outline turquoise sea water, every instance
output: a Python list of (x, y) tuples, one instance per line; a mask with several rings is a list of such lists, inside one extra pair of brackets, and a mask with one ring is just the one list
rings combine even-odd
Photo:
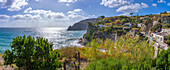
[(83, 37), (83, 34), (87, 31), (67, 31), (66, 28), (0, 28), (0, 53), (3, 53), (6, 49), (10, 49), (10, 45), (12, 42), (13, 38), (16, 38), (18, 36), (23, 36), (23, 35), (35, 37), (42, 37), (46, 39), (49, 39), (47, 40), (55, 45), (53, 45), (54, 49), (57, 49), (62, 47), (71, 46), (83, 46), (77, 43), (79, 38)]

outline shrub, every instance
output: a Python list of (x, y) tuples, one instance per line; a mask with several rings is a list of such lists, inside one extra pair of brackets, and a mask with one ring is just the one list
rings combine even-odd
[(170, 52), (170, 47), (167, 51), (163, 50), (164, 51), (161, 51), (160, 55), (159, 53), (156, 59), (156, 68), (159, 70), (170, 70), (170, 54), (169, 56)]
[(7, 65), (16, 64), (16, 65), (19, 69), (34, 70), (49, 70), (47, 69), (55, 70), (59, 67), (61, 67), (61, 65), (59, 61), (58, 57), (60, 57), (60, 55), (58, 51), (53, 51), (53, 47), (52, 49), (53, 44), (49, 43), (48, 40), (38, 37), (37, 36), (36, 40), (30, 36), (27, 37), (25, 36), (21, 37), (18, 37), (14, 38), (12, 43), (11, 46), (11, 52), (10, 50), (6, 50), (4, 53), (3, 57), (5, 61), (4, 64), (5, 65)]
[(61, 57), (70, 58), (76, 57), (75, 56), (78, 51), (78, 47), (62, 47), (60, 50), (61, 53)]
[(156, 24), (158, 25), (154, 25), (151, 29), (152, 32), (156, 32), (154, 31), (158, 30), (162, 28), (162, 25), (160, 24)]
[(89, 64), (86, 70), (149, 70), (156, 69), (154, 67), (154, 63), (155, 63), (153, 59), (148, 58), (147, 60), (146, 58), (140, 59), (142, 60), (137, 63), (130, 63), (123, 59), (119, 59), (107, 58), (108, 59), (103, 59), (95, 61)]
[(0, 61), (0, 66), (4, 66), (3, 65)]
[(128, 68), (127, 62), (123, 60), (116, 59), (110, 58), (106, 59), (102, 59), (97, 61), (92, 62), (90, 65), (89, 64), (86, 70), (127, 70)]
[(168, 34), (166, 43), (170, 46), (170, 34), (169, 36)]
[[(114, 43), (114, 41), (107, 39), (103, 42), (104, 41), (99, 42), (98, 40), (93, 40), (85, 47), (89, 47), (90, 48), (86, 50), (88, 50), (87, 53), (84, 54), (87, 54), (89, 57), (89, 59), (94, 60), (98, 59), (98, 57), (100, 57), (99, 59), (110, 57), (117, 58), (117, 59), (121, 58), (125, 58), (123, 59), (130, 61), (128, 60), (137, 60), (141, 57), (144, 56), (153, 57), (154, 49), (155, 48), (150, 47), (152, 46), (148, 44), (148, 40), (140, 41), (140, 38), (133, 39), (132, 37), (128, 38), (128, 36), (126, 37), (121, 37), (120, 40), (119, 40)], [(106, 52), (102, 52), (101, 49), (105, 51)], [(135, 62), (137, 61), (133, 61)], [(91, 53), (88, 53), (89, 52)]]
[[(127, 36), (119, 38), (121, 39), (115, 42), (115, 43), (112, 41), (108, 39), (103, 42), (100, 42), (100, 43), (95, 40), (94, 40), (87, 45), (87, 48), (89, 45), (89, 47), (84, 54), (84, 55), (87, 54), (89, 59), (93, 61), (95, 61), (88, 65), (87, 70), (150, 70), (155, 69), (155, 61), (153, 57), (154, 53), (154, 49), (150, 44), (149, 46), (148, 40), (141, 41), (140, 38), (133, 39), (133, 38), (127, 35)], [(105, 52), (104, 52), (100, 50), (105, 50)]]

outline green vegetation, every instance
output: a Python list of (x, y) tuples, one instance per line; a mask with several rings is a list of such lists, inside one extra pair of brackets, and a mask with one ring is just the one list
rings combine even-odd
[[(166, 51), (164, 50), (159, 54), (157, 58), (153, 58), (154, 48), (149, 45), (148, 40), (140, 41), (137, 37), (137, 39), (128, 38), (126, 37), (122, 37), (120, 40), (115, 43), (114, 43), (110, 40), (106, 40), (105, 42), (101, 42), (99, 43), (96, 41), (95, 40), (89, 43), (90, 44), (86, 47), (90, 46), (89, 49), (85, 50), (86, 51), (82, 56), (86, 54), (89, 58), (88, 59), (92, 60), (92, 63), (89, 64), (87, 68), (87, 70), (169, 70), (170, 68), (170, 55), (169, 57), (170, 52), (170, 48)], [(105, 50), (105, 52), (102, 52), (101, 49)]]
[(170, 24), (164, 24), (162, 28), (170, 28)]
[[(87, 55), (90, 57), (87, 59), (94, 61), (88, 66), (87, 70), (93, 69), (94, 70), (108, 70), (112, 69), (119, 70), (132, 70), (130, 69), (137, 70), (147, 70), (154, 69), (155, 67), (155, 62), (153, 57), (154, 49), (151, 45), (149, 45), (147, 40), (145, 41), (140, 41), (140, 38), (134, 39), (129, 36), (125, 37), (121, 37), (121, 39), (115, 43), (110, 40), (107, 39), (106, 41), (100, 43), (95, 40), (91, 41), (87, 47), (90, 47), (84, 51), (87, 51), (80, 56)], [(102, 52), (101, 49), (105, 50), (105, 52)]]
[(141, 61), (134, 64), (135, 63), (130, 63), (123, 59), (119, 59), (107, 58), (108, 59), (103, 59), (96, 61), (92, 62), (87, 68), (86, 70), (154, 70), (155, 68), (154, 67), (154, 63), (155, 63), (153, 59), (142, 58), (142, 60)]
[(131, 17), (133, 14), (134, 13), (130, 13)]
[(100, 18), (104, 19), (106, 17), (104, 16), (100, 16)]
[(58, 51), (53, 51), (52, 45), (53, 46), (51, 43), (48, 43), (48, 40), (38, 37), (37, 36), (36, 40), (30, 36), (27, 37), (25, 36), (21, 37), (18, 37), (14, 38), (12, 43), (11, 46), (11, 52), (10, 50), (6, 50), (4, 53), (3, 57), (5, 61), (4, 64), (5, 65), (7, 65), (16, 64), (16, 65), (19, 69), (34, 70), (46, 70), (50, 69), (55, 70), (59, 67), (61, 67), (61, 63), (59, 61), (58, 57), (60, 57), (60, 55)]
[[(153, 47), (151, 47), (148, 43), (148, 41), (140, 41), (140, 39), (138, 38), (134, 40), (132, 37), (129, 36), (128, 37), (121, 37), (120, 40), (114, 43), (114, 42), (108, 39), (107, 40), (103, 42), (103, 41), (99, 43), (98, 41), (94, 40), (92, 42), (91, 41), (87, 47), (90, 46), (88, 52), (89, 50), (92, 54), (93, 52), (95, 53), (90, 55), (94, 55), (89, 59), (94, 60), (98, 59), (97, 57), (101, 57), (99, 59), (104, 58), (111, 57), (119, 59), (123, 58), (122, 59), (130, 61), (128, 60), (132, 59), (135, 63), (135, 59), (136, 60), (140, 59), (137, 57), (140, 57), (144, 55), (150, 57), (154, 56), (152, 55), (154, 50)], [(102, 49), (106, 51), (105, 53), (101, 52), (101, 48)], [(101, 54), (106, 54), (104, 55), (103, 55)], [(127, 38), (129, 37), (130, 37), (131, 38)], [(149, 54), (144, 54), (147, 53)], [(106, 55), (107, 55), (108, 56), (104, 56)]]
[(159, 31), (160, 28), (161, 30), (162, 26), (161, 24), (156, 24), (158, 25), (154, 25), (151, 29), (152, 33), (153, 32)]
[(3, 65), (0, 61), (0, 66), (2, 66)]
[[(96, 20), (101, 20), (94, 24), (88, 21), (88, 30), (86, 34), (84, 34), (83, 38), (87, 40), (89, 42), (84, 46), (86, 47), (65, 47), (55, 50), (54, 51), (52, 47), (53, 45), (52, 44), (48, 42), (48, 40), (38, 37), (35, 39), (30, 36), (16, 37), (13, 41), (11, 45), (11, 50), (6, 50), (3, 56), (4, 60), (5, 60), (4, 65), (11, 65), (16, 68), (23, 70), (56, 70), (61, 67), (61, 65), (60, 61), (62, 61), (64, 65), (76, 68), (80, 66), (81, 62), (81, 60), (88, 64), (89, 62), (89, 65), (84, 69), (89, 70), (170, 70), (170, 47), (167, 51), (163, 50), (160, 52), (156, 58), (154, 58), (154, 53), (155, 51), (152, 43), (151, 45), (148, 40), (148, 37), (140, 37), (141, 32), (140, 34), (140, 31), (142, 31), (142, 27), (137, 27), (137, 24), (141, 23), (145, 25), (151, 24), (154, 21), (152, 20), (156, 21), (160, 22), (160, 23), (152, 27), (151, 30), (153, 32), (159, 32), (160, 29), (165, 28), (169, 28), (170, 26), (170, 25), (164, 22), (155, 15), (149, 14), (151, 15), (141, 16), (135, 16), (131, 17), (132, 18), (125, 16), (118, 16), (106, 18), (105, 16), (101, 16)], [(128, 33), (121, 28), (123, 28), (125, 23), (130, 23), (133, 25), (131, 29), (138, 30), (137, 35), (140, 35), (132, 38), (129, 33)], [(116, 33), (124, 36), (121, 36), (119, 40), (114, 41), (113, 42), (112, 37), (114, 33)], [(166, 16), (170, 14), (166, 12), (162, 12), (160, 16)], [(170, 45), (170, 35), (168, 36), (167, 37), (167, 44)], [(134, 14), (130, 13), (131, 16)], [(146, 17), (145, 20), (143, 17)], [(155, 16), (155, 18), (152, 17)], [(0, 65), (2, 65), (1, 62)]]
[(169, 36), (168, 34), (166, 43), (170, 46), (170, 34)]
[[(20, 69), (33, 70), (42, 69), (49, 70), (49, 69), (53, 70), (57, 70), (58, 67), (61, 67), (61, 62), (60, 64), (59, 60), (65, 58), (68, 63), (75, 62), (76, 62), (78, 58), (77, 56), (77, 52), (80, 52), (80, 59), (83, 60), (92, 62), (84, 69), (89, 70), (113, 70), (111, 69), (118, 70), (157, 70), (155, 69), (162, 70), (166, 70), (170, 69), (169, 64), (170, 66), (170, 55), (169, 57), (170, 52), (170, 48), (166, 51), (164, 50), (159, 54), (157, 58), (153, 58), (154, 54), (154, 48), (148, 42), (147, 38), (142, 38), (145, 40), (142, 40), (138, 37), (134, 39), (128, 34), (126, 36), (122, 36), (120, 39), (115, 42), (109, 39), (107, 39), (104, 41), (93, 40), (85, 47), (80, 48), (76, 47), (67, 47), (56, 50), (53, 51), (52, 46), (53, 45), (47, 42), (49, 41), (42, 38), (37, 37), (35, 41), (35, 39), (30, 37), (31, 36), (25, 37), (27, 36), (19, 37), (15, 38), (11, 46), (12, 50), (13, 51), (7, 50), (6, 50), (3, 56), (3, 57), (5, 61), (4, 65), (11, 65), (16, 68)], [(72, 66), (76, 66), (79, 64), (77, 63)]]
[(170, 70), (170, 47), (167, 51), (163, 50), (164, 51), (161, 51), (160, 55), (159, 53), (156, 59), (156, 69), (161, 70)]
[(63, 47), (59, 50), (61, 54), (62, 59), (63, 58), (76, 58), (76, 54), (79, 49), (77, 48), (79, 47)]

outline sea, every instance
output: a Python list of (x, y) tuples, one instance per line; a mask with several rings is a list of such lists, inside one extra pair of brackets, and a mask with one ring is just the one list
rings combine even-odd
[(75, 46), (80, 47), (84, 46), (78, 43), (78, 42), (80, 38), (82, 38), (86, 31), (67, 31), (67, 29), (65, 28), (58, 28), (53, 27), (47, 28), (48, 27), (44, 28), (0, 28), (0, 53), (3, 54), (6, 49), (11, 49), (10, 45), (12, 42), (14, 37), (15, 39), (18, 36), (22, 36), (26, 35), (27, 36), (31, 36), (35, 38), (38, 37), (42, 37), (46, 39), (48, 39), (49, 42), (53, 44), (53, 48), (56, 49), (60, 49), (62, 47), (70, 47)]

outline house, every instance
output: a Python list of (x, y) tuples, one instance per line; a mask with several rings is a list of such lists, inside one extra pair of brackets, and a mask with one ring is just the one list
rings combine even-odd
[(151, 17), (140, 17), (140, 19), (146, 20), (150, 18)]
[(143, 26), (142, 25), (142, 23), (140, 23), (136, 26), (139, 27)]
[(164, 16), (163, 18), (162, 16), (162, 21), (166, 23), (170, 24), (170, 16)]
[(133, 25), (130, 23), (125, 23), (124, 26), (128, 26), (131, 27)]
[(129, 32), (131, 28), (129, 27), (123, 27), (123, 31), (125, 31)]
[(95, 27), (99, 27), (104, 28), (109, 26), (103, 25), (95, 25)]
[(158, 24), (160, 22), (156, 21), (153, 21), (153, 26)]
[(151, 37), (155, 38), (157, 42), (161, 43), (165, 43), (167, 39), (166, 38), (169, 34), (170, 36), (170, 33), (163, 33), (165, 32), (161, 33), (159, 32), (157, 33), (151, 33)]
[(122, 30), (122, 27), (114, 27), (115, 30)]
[(170, 33), (170, 28), (164, 28), (166, 29), (162, 29), (162, 32)]
[(132, 30), (130, 30), (130, 35), (134, 37), (136, 36), (136, 35), (139, 31), (139, 29), (137, 28), (132, 28)]
[(166, 50), (167, 50), (167, 46), (168, 46), (166, 43), (167, 39), (166, 38), (169, 34), (170, 36), (170, 33), (168, 32), (159, 32), (155, 33), (151, 33), (151, 39), (157, 41), (155, 42), (159, 45), (156, 47), (160, 47), (165, 49)]

